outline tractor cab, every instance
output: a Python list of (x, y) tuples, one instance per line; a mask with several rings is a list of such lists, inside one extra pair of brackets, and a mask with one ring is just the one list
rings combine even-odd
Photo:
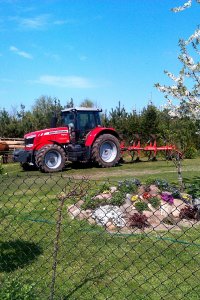
[(68, 126), (69, 128), (70, 133), (74, 133), (76, 137), (76, 140), (84, 138), (88, 132), (97, 127), (100, 127), (101, 125), (100, 112), (102, 111), (101, 109), (93, 108), (87, 108), (81, 107), (79, 108), (71, 108), (65, 109), (61, 111), (61, 126), (66, 127), (64, 126)]

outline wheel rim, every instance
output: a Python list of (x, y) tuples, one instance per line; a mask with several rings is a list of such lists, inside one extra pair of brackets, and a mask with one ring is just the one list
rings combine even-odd
[(46, 166), (51, 169), (55, 169), (59, 167), (62, 161), (62, 158), (60, 153), (54, 150), (55, 151), (50, 151), (45, 155), (45, 159), (44, 161)]
[(110, 141), (107, 141), (103, 143), (100, 148), (100, 156), (103, 161), (108, 163), (113, 161), (116, 158), (117, 154), (117, 148), (115, 144), (116, 143), (114, 143)]

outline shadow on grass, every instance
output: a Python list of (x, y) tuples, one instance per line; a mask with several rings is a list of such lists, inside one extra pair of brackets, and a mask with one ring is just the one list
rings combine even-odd
[[(91, 276), (86, 278), (81, 282), (72, 290), (66, 295), (64, 295), (62, 299), (64, 300), (71, 299), (69, 298), (72, 297), (73, 297), (74, 294), (86, 284), (89, 282), (97, 282), (101, 279), (106, 275), (105, 271), (104, 273), (91, 277)], [(73, 299), (75, 298), (71, 298), (72, 299)]]
[(18, 268), (22, 268), (33, 261), (43, 252), (41, 248), (37, 245), (34, 243), (29, 242), (21, 240), (17, 240), (5, 242), (0, 242), (0, 272), (11, 272), (17, 269)]

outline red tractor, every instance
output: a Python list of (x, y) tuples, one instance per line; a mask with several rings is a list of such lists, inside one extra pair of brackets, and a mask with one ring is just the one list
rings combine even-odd
[(108, 128), (102, 127), (100, 117), (101, 109), (91, 108), (70, 108), (61, 111), (61, 126), (57, 128), (54, 121), (54, 128), (52, 128), (41, 130), (29, 133), (24, 136), (25, 144), (24, 150), (18, 150), (14, 151), (14, 162), (20, 162), (23, 169), (27, 170), (30, 166), (34, 166), (43, 172), (53, 172), (60, 171), (64, 168), (67, 161), (76, 162), (87, 162), (91, 161), (102, 167), (111, 167), (115, 165), (119, 162), (121, 156), (120, 152), (119, 134), (112, 128)]

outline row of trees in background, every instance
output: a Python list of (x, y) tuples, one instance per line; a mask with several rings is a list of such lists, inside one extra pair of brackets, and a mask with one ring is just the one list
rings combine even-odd
[[(133, 134), (137, 133), (141, 135), (143, 144), (148, 141), (150, 134), (158, 134), (158, 143), (163, 144), (165, 141), (169, 143), (175, 143), (178, 147), (184, 151), (192, 148), (199, 149), (200, 147), (200, 120), (195, 120), (185, 115), (172, 117), (169, 114), (167, 109), (162, 110), (158, 108), (151, 103), (140, 112), (135, 111), (127, 112), (124, 106), (119, 105), (108, 112), (102, 112), (102, 122), (105, 127), (114, 127), (129, 143), (133, 138)], [(67, 102), (64, 107), (61, 105), (59, 99), (45, 96), (42, 96), (36, 100), (31, 110), (26, 110), (24, 105), (21, 105), (20, 110), (10, 113), (4, 109), (0, 109), (0, 137), (22, 137), (25, 133), (50, 127), (52, 113), (56, 111), (58, 115), (60, 111), (65, 108), (74, 106), (73, 99)], [(86, 99), (79, 105), (90, 107), (94, 106), (93, 102)]]
[[(165, 109), (160, 110), (151, 103), (140, 112), (135, 111), (127, 112), (125, 108), (120, 106), (120, 104), (109, 112), (103, 113), (102, 117), (103, 125), (108, 126), (112, 126), (126, 138), (127, 142), (131, 141), (134, 133), (141, 134), (143, 142), (147, 141), (151, 134), (158, 134), (160, 143), (166, 141), (170, 143), (175, 143), (178, 147), (184, 151), (189, 151), (193, 149), (199, 150), (200, 146), (200, 64), (199, 60), (200, 50), (200, 31), (199, 26), (187, 40), (179, 40), (180, 52), (178, 59), (181, 63), (181, 69), (178, 75), (165, 71), (166, 75), (173, 81), (172, 85), (163, 85), (159, 83), (155, 84), (156, 88), (163, 93), (168, 101)], [(43, 96), (36, 100), (31, 111), (26, 111), (22, 104), (20, 110), (10, 114), (4, 109), (0, 110), (0, 137), (22, 137), (25, 133), (44, 128), (49, 127), (53, 111), (57, 111), (58, 114), (61, 109), (68, 107), (72, 107), (74, 103), (72, 99), (66, 103), (65, 107), (62, 107), (59, 100), (49, 97)], [(194, 2), (200, 5), (200, 0), (189, 0), (181, 6), (173, 8), (173, 12), (180, 12), (191, 7)], [(93, 106), (93, 102), (87, 99), (81, 103), (81, 106)], [(174, 100), (178, 101), (178, 105), (174, 105)]]

